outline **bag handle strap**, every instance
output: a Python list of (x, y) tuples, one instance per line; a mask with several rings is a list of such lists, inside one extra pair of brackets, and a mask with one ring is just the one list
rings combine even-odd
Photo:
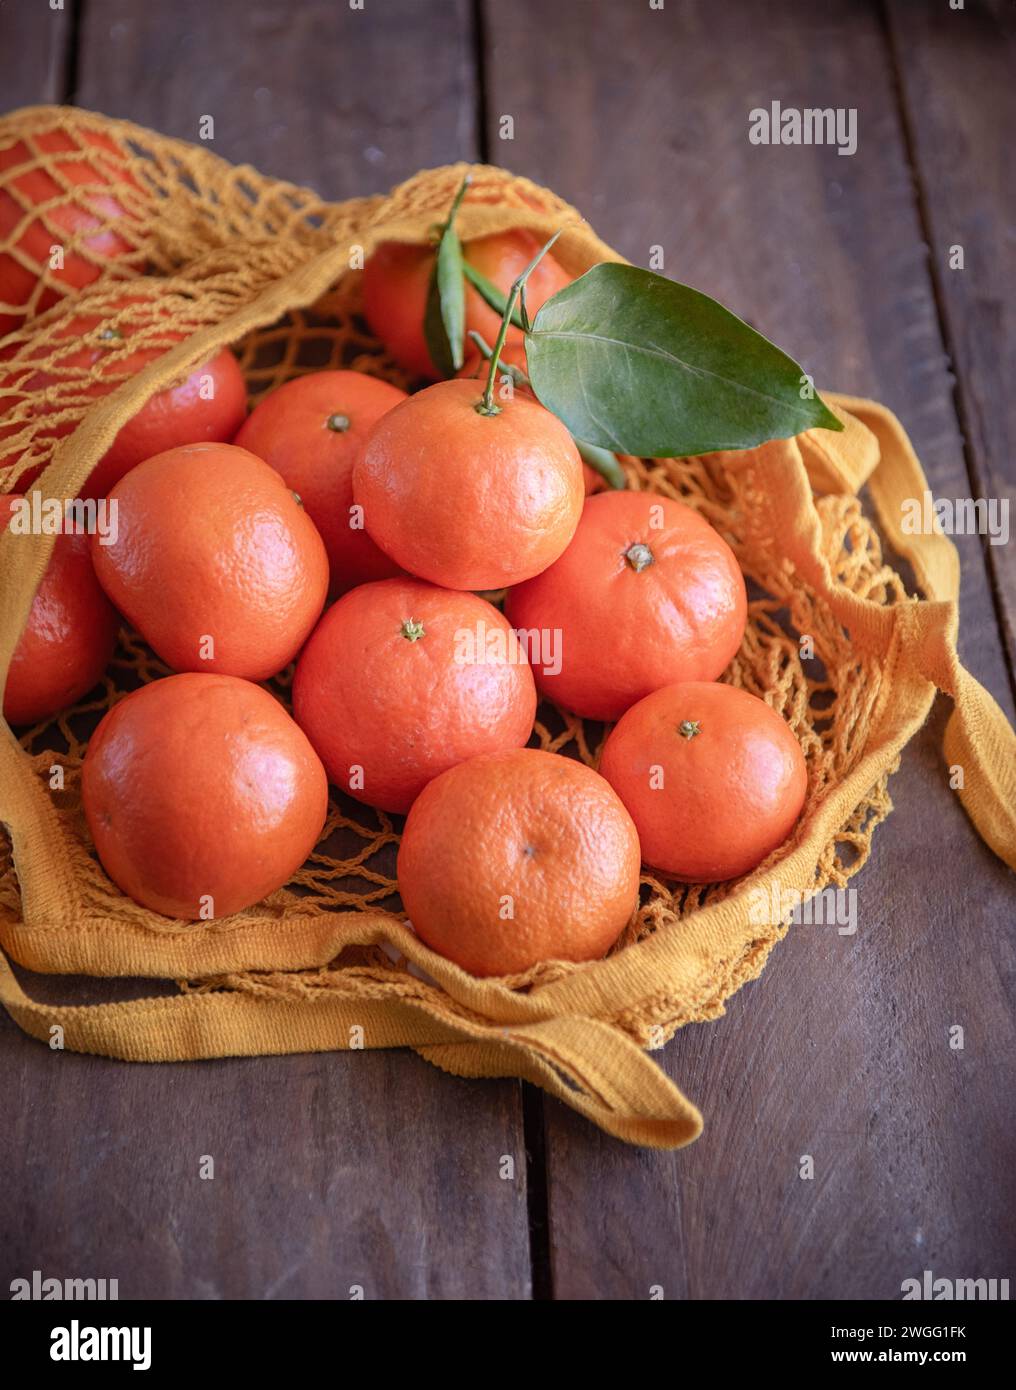
[(465, 1014), (451, 1019), (418, 997), (353, 998), (327, 989), (309, 997), (238, 991), (189, 993), (132, 1001), (79, 1006), (53, 1006), (32, 1001), (19, 984), (5, 956), (0, 951), (0, 1003), (23, 1031), (53, 1046), (55, 1037), (68, 1050), (131, 1061), (178, 1061), (210, 1058), (409, 1046), (441, 1069), (466, 1077), (520, 1077), (541, 1087), (613, 1136), (633, 1144), (672, 1149), (693, 1141), (703, 1129), (701, 1113), (633, 1040), (614, 1025), (573, 1015), (502, 1027)]
[[(944, 755), (954, 774), (961, 802), (983, 840), (1009, 866), (1016, 870), (1016, 734), (996, 701), (961, 664), (956, 648), (960, 575), (958, 553), (935, 519), (932, 531), (903, 529), (905, 508), (923, 504), (931, 489), (911, 443), (895, 414), (877, 402), (833, 394), (831, 403), (849, 413), (843, 436), (817, 431), (801, 437), (801, 448), (810, 476), (836, 478), (842, 490), (856, 492), (866, 481), (883, 532), (895, 551), (907, 559), (927, 600), (898, 608), (904, 647), (913, 652), (920, 672), (955, 703), (943, 740)], [(851, 426), (850, 416), (859, 421), (875, 440), (866, 443)]]

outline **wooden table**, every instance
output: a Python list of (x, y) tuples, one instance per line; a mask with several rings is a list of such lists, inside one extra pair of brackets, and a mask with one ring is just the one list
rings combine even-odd
[[(733, 999), (723, 1021), (684, 1029), (660, 1056), (665, 1067), (707, 1115), (702, 1139), (676, 1155), (625, 1148), (521, 1083), (453, 1080), (410, 1053), (350, 1053), (141, 1067), (48, 1051), (0, 1017), (0, 1297), (16, 1274), (117, 1277), (122, 1298), (344, 1298), (359, 1284), (367, 1297), (560, 1298), (725, 1298), (898, 1298), (901, 1281), (928, 1268), (951, 1277), (1013, 1275), (1016, 1181), (1013, 1124), (1013, 877), (978, 839), (949, 786), (939, 749), (948, 708), (941, 700), (890, 786), (895, 808), (858, 878), (859, 929), (853, 937), (806, 925), (792, 930), (760, 979)], [(802, 359), (820, 385), (881, 398), (903, 418), (938, 496), (1012, 497), (1016, 442), (1013, 225), (1016, 21), (1012, 4), (923, 0), (781, 0), (769, 5), (673, 0), (657, 11), (645, 0), (368, 0), (361, 11), (334, 0), (70, 0), (56, 13), (42, 0), (6, 0), (0, 11), (0, 99), (6, 107), (65, 100), (196, 140), (201, 116), (215, 116), (214, 152), (313, 187), (332, 199), (387, 188), (420, 168), (461, 159), (499, 162), (550, 186), (579, 207), (606, 240), (638, 264), (662, 246), (667, 273), (713, 294)], [(962, 659), (1012, 717), (1016, 618), (1016, 549), (962, 536)], [(857, 108), (858, 152), (749, 144), (748, 111), (776, 99), (785, 106)], [(29, 986), (41, 998), (88, 1001), (94, 984), (36, 977)], [(215, 1181), (198, 1179), (203, 1154), (216, 1156)], [(798, 1177), (800, 1155), (814, 1155), (815, 1179)], [(964, 1026), (965, 1050), (949, 1049), (952, 1024)], [(954, 245), (963, 246), (965, 269), (949, 268)], [(501, 1178), (503, 1154), (515, 1158), (514, 1179)]]

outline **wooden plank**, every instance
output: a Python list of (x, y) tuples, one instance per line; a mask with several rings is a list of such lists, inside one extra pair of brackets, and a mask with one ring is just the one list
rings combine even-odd
[(62, 9), (52, 9), (47, 0), (9, 0), (0, 7), (0, 103), (4, 112), (26, 105), (58, 103), (64, 99), (69, 70), (72, 17), (69, 3)]
[[(1013, 159), (1010, 134), (1016, 123), (1016, 8), (1002, 0), (985, 0), (961, 10), (892, 2), (888, 8), (892, 41), (931, 246), (930, 260), (957, 378), (956, 389), (976, 496), (1008, 503), (1010, 534), (1016, 521), (1016, 408), (1011, 386), (1016, 370), (1016, 267), (1012, 251), (1012, 225), (1016, 210), (1016, 163)], [(996, 586), (1011, 667), (1016, 667), (1016, 544), (987, 543), (986, 550)], [(963, 267), (957, 265), (956, 247), (962, 249)]]
[[(410, 1052), (364, 1052), (142, 1066), (51, 1051), (21, 1034), (4, 1014), (0, 1019), (0, 1150), (8, 1180), (0, 1186), (0, 1289), (38, 1269), (48, 1276), (118, 1278), (120, 1298), (282, 1298), (349, 1299), (358, 1285), (366, 1298), (525, 1298), (529, 1287), (525, 1156), (516, 1086), (507, 1083), (466, 1081), (444, 1075)], [(105, 982), (32, 978), (26, 986), (40, 999), (94, 1003), (112, 992)], [(115, 988), (117, 998), (153, 993), (148, 983)], [(504, 1153), (516, 1159), (515, 1180), (499, 1176)], [(200, 1176), (206, 1155), (214, 1159), (214, 1178)]]
[(171, 5), (139, 6), (130, 0), (89, 0), (82, 20), (80, 74), (76, 98), (78, 105), (138, 121), (168, 134), (197, 142), (203, 117), (214, 117), (214, 138), (207, 143), (214, 152), (337, 198), (384, 191), (423, 167), (476, 156), (476, 100), (468, 0), (421, 5), (413, 0), (390, 0), (356, 9), (326, 0), (302, 0), (299, 5), (238, 0), (178, 0)]
[[(890, 786), (897, 810), (877, 832), (873, 860), (857, 878), (859, 927), (855, 937), (818, 927), (794, 928), (762, 978), (732, 1001), (723, 1022), (684, 1030), (661, 1055), (664, 1066), (706, 1112), (704, 1137), (677, 1156), (634, 1151), (603, 1138), (552, 1101), (545, 1104), (550, 1256), (556, 1297), (645, 1298), (659, 1285), (667, 1297), (899, 1297), (901, 1280), (930, 1267), (941, 1273), (1000, 1275), (1012, 1264), (1011, 1212), (1016, 1186), (1007, 1144), (1006, 1077), (1012, 1066), (1011, 959), (1003, 934), (1012, 912), (1012, 875), (982, 846), (948, 787), (939, 750), (947, 709), (941, 701)], [(746, 6), (718, 6), (699, 0), (659, 8), (524, 1), (507, 8), (492, 1), (485, 6), (490, 157), (553, 187), (586, 214), (599, 233), (638, 264), (662, 245), (667, 273), (717, 296), (803, 360), (820, 384), (880, 398), (900, 413), (938, 494), (961, 497), (970, 491), (883, 31), (876, 5), (785, 3), (754, 23)], [(860, 144), (849, 158), (829, 148), (753, 146), (748, 140), (749, 111), (777, 99), (786, 106), (857, 107)], [(968, 665), (1012, 714), (1011, 698), (980, 544), (960, 537), (963, 572), (961, 651)], [(955, 1022), (966, 1028), (966, 1051), (950, 1052), (946, 1030)], [(515, 141), (499, 142), (500, 117), (515, 116)], [(815, 1179), (797, 1176), (803, 1154), (815, 1156)]]
[[(117, 1277), (122, 1297), (347, 1298), (355, 1284), (369, 1297), (525, 1298), (531, 1292), (521, 1089), (516, 1083), (458, 1081), (407, 1052), (335, 1054), (141, 1067), (51, 1051), (22, 1035), (4, 1014), (0, 1019), (0, 1170), (19, 1179), (0, 1183), (0, 1288), (36, 1268), (55, 1276)], [(476, 154), (467, 4), (420, 7), (401, 0), (357, 12), (330, 4), (236, 3), (145, 6), (92, 0), (84, 9), (78, 93), (80, 103), (193, 138), (200, 114), (216, 115), (215, 150), (339, 196), (383, 188), (425, 165)], [(35, 978), (26, 986), (35, 997), (74, 1003), (144, 994), (151, 986)], [(216, 1158), (216, 1178), (202, 1182), (197, 1166), (203, 1153)], [(514, 1158), (514, 1178), (499, 1176), (504, 1155)]]

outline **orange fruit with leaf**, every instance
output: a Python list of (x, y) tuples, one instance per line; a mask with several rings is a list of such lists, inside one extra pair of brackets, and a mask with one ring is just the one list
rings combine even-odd
[[(389, 242), (381, 244), (366, 262), (363, 273), (363, 304), (367, 322), (397, 363), (414, 376), (437, 380), (444, 374), (433, 361), (424, 332), (428, 293), (435, 260), (434, 248)], [(515, 230), (475, 239), (463, 247), (464, 259), (506, 296), (513, 282), (539, 250), (540, 242), (528, 231)], [(526, 298), (530, 314), (534, 315), (544, 302), (572, 279), (549, 253), (538, 265), (527, 283)], [(500, 316), (471, 284), (466, 283), (463, 352), (469, 348), (468, 332), (475, 329), (492, 345), (499, 328)], [(514, 326), (510, 328), (506, 346), (524, 360), (523, 332)]]
[(383, 416), (374, 428), (354, 466), (353, 499), (363, 507), (367, 528), (375, 541), (403, 570), (453, 589), (493, 590), (536, 575), (561, 555), (575, 531), (582, 509), (584, 486), (581, 457), (565, 426), (526, 392), (517, 392), (487, 414), (478, 382), (451, 379), (422, 390)]
[[(586, 495), (601, 491), (610, 486), (623, 488), (625, 484), (615, 456), (611, 454), (603, 458), (604, 450), (600, 457), (600, 468), (595, 468), (583, 457), (582, 465), (584, 489)], [(499, 383), (496, 392), (496, 399), (501, 402), (509, 390), (521, 392), (536, 400), (531, 387), (526, 380), (521, 383), (513, 381), (510, 389), (506, 382), (506, 370), (513, 368), (524, 373), (525, 359), (524, 347), (520, 346), (514, 350), (506, 349), (500, 354), (498, 371)], [(482, 391), (490, 364), (475, 350), (467, 356), (462, 368), (456, 374), (457, 378), (477, 381)], [(610, 482), (604, 475), (604, 463), (610, 471)]]

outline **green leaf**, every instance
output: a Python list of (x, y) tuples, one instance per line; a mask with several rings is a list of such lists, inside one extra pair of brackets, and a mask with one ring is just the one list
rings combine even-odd
[(423, 324), (424, 337), (433, 363), (443, 376), (449, 377), (462, 366), (464, 361), (465, 293), (462, 247), (454, 226), (456, 215), (471, 181), (471, 176), (467, 174), (458, 189), (445, 223), (440, 226), (435, 263), (429, 284)]
[(444, 322), (437, 273), (437, 261), (431, 272), (425, 308), (423, 326), (424, 337), (430, 357), (436, 369), (443, 378), (451, 377), (455, 371), (452, 352)]
[[(603, 476), (611, 488), (622, 490), (627, 488), (627, 478), (615, 453), (575, 438), (574, 441), (582, 459)], [(516, 385), (531, 387), (529, 378), (525, 371), (511, 363), (499, 362), (498, 369), (502, 375), (507, 374)], [(489, 363), (493, 351), (478, 331), (470, 329), (468, 335), (484, 361)]]
[[(484, 300), (499, 316), (503, 317), (507, 303), (506, 296), (486, 277), (464, 258), (463, 263), (463, 270), (466, 278)], [(518, 308), (511, 315), (510, 323), (521, 330), (524, 326)]]
[(438, 247), (436, 266), (436, 277), (440, 300), (441, 316), (450, 348), (453, 367), (456, 371), (463, 365), (464, 357), (465, 313), (465, 288), (463, 276), (463, 258), (460, 240), (453, 227), (449, 226), (443, 234)]
[(714, 300), (695, 290), (631, 265), (600, 263), (543, 304), (526, 339), (528, 371), (536, 396), (580, 439), (616, 452), (648, 457), (681, 456), (754, 447), (770, 439), (785, 438), (816, 427), (840, 430), (842, 425), (817, 395), (801, 397), (809, 381), (799, 364)]

